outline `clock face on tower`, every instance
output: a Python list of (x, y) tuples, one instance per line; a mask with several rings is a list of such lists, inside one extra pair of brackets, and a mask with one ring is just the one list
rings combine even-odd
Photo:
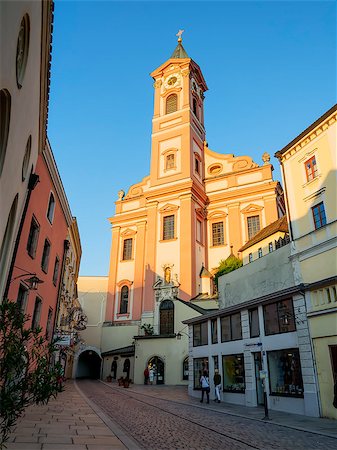
[(165, 88), (168, 89), (174, 87), (176, 87), (179, 83), (179, 75), (177, 74), (170, 74), (166, 79), (164, 83)]

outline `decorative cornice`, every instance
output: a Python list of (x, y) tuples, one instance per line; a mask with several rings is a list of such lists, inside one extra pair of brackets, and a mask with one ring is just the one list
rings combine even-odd
[(336, 104), (322, 116), (288, 144), (287, 146), (275, 153), (275, 156), (279, 159), (280, 163), (289, 158), (311, 142), (330, 127), (336, 123), (337, 119), (337, 104)]

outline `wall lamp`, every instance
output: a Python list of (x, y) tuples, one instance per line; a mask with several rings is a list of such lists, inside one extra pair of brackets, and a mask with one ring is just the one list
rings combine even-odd
[[(36, 290), (38, 289), (38, 285), (43, 283), (44, 281), (38, 278), (36, 274), (37, 273), (33, 273), (25, 271), (25, 273), (19, 275), (11, 279), (10, 283), (20, 278), (26, 277), (30, 275), (31, 275), (31, 277), (23, 280), (25, 282), (29, 285), (28, 289), (31, 290)], [(20, 270), (25, 270), (20, 268), (15, 266), (17, 268)]]
[(177, 340), (181, 340), (182, 336), (182, 334), (184, 334), (189, 337), (190, 336), (186, 333), (182, 331), (180, 331), (174, 335), (176, 336)]

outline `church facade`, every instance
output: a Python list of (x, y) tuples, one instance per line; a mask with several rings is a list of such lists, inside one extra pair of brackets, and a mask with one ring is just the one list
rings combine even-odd
[(156, 368), (156, 382), (170, 384), (187, 384), (188, 360), (188, 343), (187, 328), (182, 321), (218, 307), (213, 277), (220, 261), (237, 252), (254, 234), (285, 214), (282, 189), (279, 183), (273, 180), (269, 154), (265, 153), (262, 158), (264, 164), (258, 165), (251, 157), (216, 153), (207, 146), (204, 122), (204, 102), (207, 85), (200, 68), (187, 54), (179, 37), (177, 46), (170, 58), (151, 73), (154, 83), (154, 109), (152, 125), (152, 142), (150, 172), (142, 181), (131, 186), (127, 192), (119, 191), (115, 214), (110, 219), (112, 227), (112, 239), (105, 321), (102, 331), (103, 378), (109, 374), (112, 361), (118, 361), (117, 375), (129, 366), (128, 375), (137, 383), (142, 383), (144, 368), (149, 365)]

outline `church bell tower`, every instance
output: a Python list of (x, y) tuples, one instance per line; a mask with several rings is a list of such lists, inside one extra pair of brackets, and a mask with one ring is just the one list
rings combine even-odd
[(205, 138), (204, 119), (204, 96), (207, 86), (199, 66), (188, 56), (182, 44), (181, 32), (178, 32), (178, 43), (171, 57), (151, 74), (154, 80), (154, 111), (152, 129), (151, 186), (156, 186), (181, 180), (191, 179), (202, 187), (204, 174), (204, 159), (203, 150)]

